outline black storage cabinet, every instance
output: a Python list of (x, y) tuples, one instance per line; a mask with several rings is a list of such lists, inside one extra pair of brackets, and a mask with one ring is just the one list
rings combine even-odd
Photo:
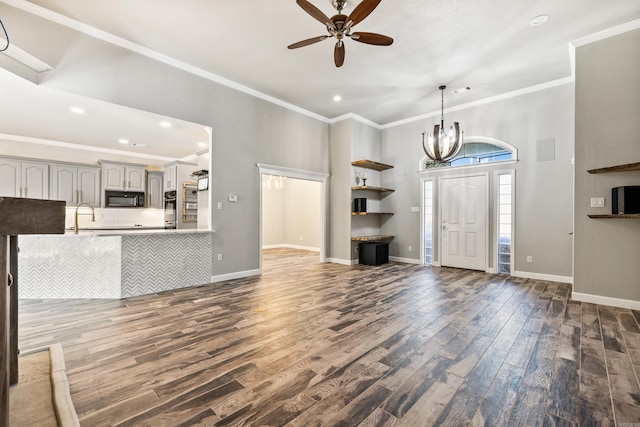
[(365, 243), (359, 243), (359, 263), (366, 265), (379, 265), (383, 264), (388, 263), (389, 244), (381, 242), (369, 242)]

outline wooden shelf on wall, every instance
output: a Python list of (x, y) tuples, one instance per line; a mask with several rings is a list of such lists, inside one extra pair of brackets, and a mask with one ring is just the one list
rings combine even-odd
[(374, 170), (379, 171), (381, 171), (394, 168), (393, 167), (393, 166), (373, 161), (369, 160), (358, 160), (352, 162), (352, 165), (358, 167)]
[(594, 219), (640, 219), (640, 214), (591, 214), (587, 217)]
[(387, 235), (373, 235), (371, 236), (367, 236), (351, 237), (351, 240), (357, 242), (388, 242), (394, 239), (395, 236)]
[(373, 191), (376, 192), (393, 192), (396, 190), (387, 188), (371, 186), (357, 186), (355, 187), (351, 187), (352, 190)]
[(352, 216), (357, 216), (376, 215), (394, 215), (393, 213), (389, 212), (352, 212)]
[(627, 171), (640, 171), (640, 162), (635, 162), (637, 163), (633, 163), (608, 167), (594, 169), (588, 170), (588, 173), (596, 174), (597, 173), (624, 172)]

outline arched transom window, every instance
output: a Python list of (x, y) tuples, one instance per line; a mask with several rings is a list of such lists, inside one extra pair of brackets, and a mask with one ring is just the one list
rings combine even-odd
[(506, 142), (491, 138), (483, 137), (468, 137), (457, 156), (449, 162), (438, 163), (431, 160), (425, 156), (420, 169), (424, 170), (439, 168), (444, 168), (486, 164), (491, 163), (517, 160), (517, 149)]

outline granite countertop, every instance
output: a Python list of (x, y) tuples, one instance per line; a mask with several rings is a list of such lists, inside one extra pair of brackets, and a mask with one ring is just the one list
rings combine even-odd
[(142, 226), (137, 226), (133, 227), (129, 226), (105, 226), (101, 227), (96, 227), (80, 228), (78, 234), (74, 233), (73, 228), (66, 228), (64, 236), (106, 236), (129, 235), (158, 234), (178, 234), (201, 233), (209, 233), (214, 232), (214, 230), (202, 229), (165, 229), (164, 227)]

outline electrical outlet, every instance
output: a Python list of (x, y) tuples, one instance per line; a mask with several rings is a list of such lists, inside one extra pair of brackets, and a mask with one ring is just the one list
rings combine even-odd
[(217, 254), (217, 259), (218, 261), (222, 261), (223, 259), (223, 255), (224, 254), (221, 253)]
[(217, 209), (219, 210), (223, 209), (223, 204), (222, 202), (218, 202), (217, 205)]
[(299, 238), (299, 241), (303, 241), (304, 239), (304, 237), (303, 236), (299, 236), (298, 240)]
[(412, 251), (412, 247), (410, 244), (408, 247), (408, 251), (412, 252), (410, 251)]
[(527, 256), (527, 261), (528, 263), (532, 263), (532, 256)]
[(594, 197), (590, 199), (590, 207), (605, 207), (605, 198), (603, 197)]

